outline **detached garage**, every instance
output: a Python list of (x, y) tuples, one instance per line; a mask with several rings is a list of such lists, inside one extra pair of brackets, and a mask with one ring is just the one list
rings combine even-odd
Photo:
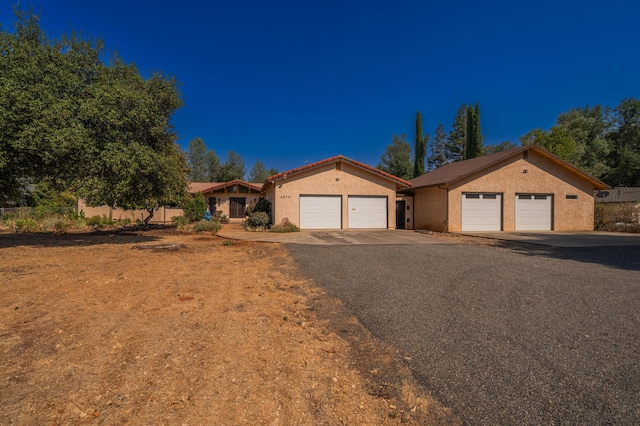
[(594, 191), (609, 188), (606, 184), (569, 164), (540, 147), (530, 145), (446, 165), (410, 181), (414, 186), (399, 192), (414, 195), (414, 229), (427, 229), (442, 232), (512, 231), (551, 231), (594, 230)]
[(272, 223), (280, 223), (285, 219), (300, 226), (301, 229), (377, 229), (396, 228), (396, 192), (411, 187), (409, 182), (362, 163), (343, 156), (336, 156), (269, 177), (261, 190), (272, 205)]

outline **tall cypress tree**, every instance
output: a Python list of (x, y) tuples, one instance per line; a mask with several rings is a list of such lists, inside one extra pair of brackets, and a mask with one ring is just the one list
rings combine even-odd
[(416, 133), (414, 149), (414, 167), (413, 176), (414, 178), (420, 176), (425, 173), (424, 160), (426, 156), (426, 145), (428, 137), (423, 136), (422, 129), (422, 120), (420, 111), (418, 111), (416, 117)]
[(468, 107), (467, 114), (467, 120), (465, 144), (465, 153), (464, 158), (467, 159), (474, 158), (482, 155), (482, 139), (480, 129), (480, 113), (478, 104), (476, 102), (475, 109), (471, 106)]
[(483, 155), (483, 147), (481, 131), (480, 124), (480, 112), (478, 103), (476, 102), (475, 106), (474, 115), (474, 129), (475, 133), (474, 140), (475, 145), (476, 157)]

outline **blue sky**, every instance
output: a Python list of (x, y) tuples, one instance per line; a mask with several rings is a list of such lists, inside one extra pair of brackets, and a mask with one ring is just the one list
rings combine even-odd
[[(559, 114), (571, 108), (598, 104), (616, 106), (623, 98), (640, 97), (640, 24), (640, 1), (548, 1), (360, 1), (220, 1), (206, 2), (157, 0), (92, 2), (77, 0), (34, 0), (20, 3), (41, 13), (41, 27), (54, 37), (74, 29), (104, 40), (107, 48), (117, 50), (126, 61), (135, 63), (145, 75), (154, 70), (172, 74), (178, 79), (185, 106), (176, 112), (173, 123), (179, 135), (179, 144), (186, 148), (190, 139), (198, 136), (224, 160), (230, 148), (243, 156), (248, 171), (257, 159), (281, 171), (339, 154), (376, 166), (392, 134), (405, 134), (413, 146), (415, 113), (422, 111), (424, 131), (432, 134), (439, 122), (448, 130), (461, 103), (480, 103), (481, 125), (485, 143), (515, 142), (533, 128), (550, 128)], [(13, 25), (12, 0), (0, 3), (0, 21), (5, 28)]]

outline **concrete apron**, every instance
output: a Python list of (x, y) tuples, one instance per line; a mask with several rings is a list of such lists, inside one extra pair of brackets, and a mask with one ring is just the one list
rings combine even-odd
[(544, 245), (558, 247), (591, 247), (640, 246), (640, 234), (606, 232), (584, 231), (560, 232), (550, 231), (530, 232), (462, 232), (458, 234), (471, 236)]
[(427, 235), (407, 230), (392, 230), (388, 229), (376, 230), (305, 230), (298, 232), (286, 233), (256, 232), (248, 231), (238, 224), (225, 224), (217, 235), (222, 238), (235, 240), (265, 242), (318, 245), (333, 245), (366, 244), (378, 245), (387, 244), (448, 244), (450, 243), (431, 238)]

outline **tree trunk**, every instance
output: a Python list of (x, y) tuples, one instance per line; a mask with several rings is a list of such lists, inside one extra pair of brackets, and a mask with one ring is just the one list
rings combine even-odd
[(149, 221), (150, 221), (154, 214), (154, 209), (152, 208), (150, 209), (146, 209), (149, 214), (144, 220), (144, 226), (147, 230)]

